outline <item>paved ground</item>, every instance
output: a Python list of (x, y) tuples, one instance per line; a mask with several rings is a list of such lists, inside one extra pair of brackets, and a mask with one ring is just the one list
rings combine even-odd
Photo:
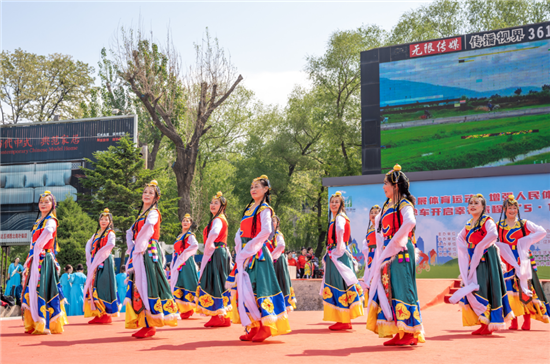
[[(210, 363), (217, 359), (220, 364), (239, 363), (302, 363), (306, 362), (325, 363), (399, 363), (401, 359), (409, 363), (496, 363), (500, 364), (529, 362), (538, 363), (550, 363), (550, 326), (533, 320), (531, 331), (506, 331), (487, 337), (475, 337), (470, 334), (473, 329), (462, 327), (459, 306), (436, 303), (442, 301), (442, 295), (451, 280), (418, 280), (419, 296), (421, 302), (427, 342), (416, 347), (383, 347), (383, 340), (365, 328), (365, 318), (354, 320), (354, 329), (347, 332), (332, 332), (328, 330), (329, 323), (322, 322), (322, 311), (299, 311), (289, 314), (293, 333), (269, 339), (263, 344), (244, 342), (237, 340), (243, 329), (235, 325), (229, 328), (203, 328), (206, 318), (194, 317), (185, 321), (179, 321), (179, 327), (158, 329), (155, 338), (138, 340), (131, 337), (132, 330), (125, 330), (123, 316), (108, 325), (89, 325), (84, 317), (72, 317), (63, 334), (42, 336), (24, 335), (21, 319), (0, 320), (0, 363), (18, 364), (41, 363), (170, 363), (175, 362)], [(426, 305), (429, 301), (436, 306)]]

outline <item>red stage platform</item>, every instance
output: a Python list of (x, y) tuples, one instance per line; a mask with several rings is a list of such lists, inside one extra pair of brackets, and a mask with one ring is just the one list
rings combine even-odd
[[(1, 363), (80, 363), (160, 363), (181, 362), (208, 363), (218, 359), (220, 363), (294, 363), (314, 362), (377, 363), (474, 363), (520, 363), (526, 361), (524, 354), (534, 363), (550, 363), (548, 344), (550, 325), (532, 321), (532, 331), (503, 331), (484, 337), (475, 337), (470, 334), (473, 329), (462, 327), (460, 307), (447, 304), (435, 304), (423, 309), (422, 313), (425, 327), (427, 342), (416, 347), (382, 347), (383, 340), (365, 328), (365, 318), (354, 320), (354, 330), (346, 332), (332, 332), (328, 330), (329, 323), (322, 322), (322, 311), (298, 311), (290, 314), (290, 322), (293, 332), (287, 335), (268, 339), (265, 343), (240, 342), (238, 338), (243, 330), (238, 324), (228, 328), (203, 328), (206, 318), (195, 316), (188, 320), (178, 322), (179, 327), (158, 329), (155, 338), (137, 340), (129, 336), (136, 330), (125, 330), (123, 317), (116, 319), (110, 325), (88, 325), (84, 317), (69, 317), (70, 324), (65, 327), (65, 333), (58, 335), (24, 335), (22, 320), (0, 320)], [(419, 280), (419, 289), (423, 305), (437, 296), (448, 283), (427, 280), (423, 282)]]

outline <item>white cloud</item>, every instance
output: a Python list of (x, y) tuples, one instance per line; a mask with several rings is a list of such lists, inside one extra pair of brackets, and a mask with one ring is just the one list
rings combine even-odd
[(288, 97), (296, 85), (299, 85), (305, 87), (309, 87), (310, 84), (305, 73), (300, 71), (290, 71), (286, 72), (268, 72), (250, 73), (245, 76), (243, 83), (245, 87), (253, 91), (259, 100), (267, 104), (275, 104), (283, 107), (287, 104)]

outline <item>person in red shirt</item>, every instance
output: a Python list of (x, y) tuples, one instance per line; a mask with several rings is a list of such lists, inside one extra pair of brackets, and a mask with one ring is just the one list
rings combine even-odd
[(297, 262), (295, 258), (295, 252), (293, 251), (289, 253), (288, 258), (288, 265), (291, 266), (297, 266)]
[(301, 254), (298, 258), (297, 267), (299, 274), (299, 278), (303, 278), (304, 276), (304, 271), (305, 265), (307, 262), (306, 256), (307, 252), (306, 248), (302, 248), (301, 253)]

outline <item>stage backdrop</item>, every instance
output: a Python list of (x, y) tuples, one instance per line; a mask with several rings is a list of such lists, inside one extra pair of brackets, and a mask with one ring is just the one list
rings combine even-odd
[[(454, 274), (459, 271), (456, 262), (457, 253), (456, 246), (456, 236), (470, 217), (467, 211), (467, 201), (470, 195), (480, 193), (484, 195), (488, 202), (488, 211), (495, 221), (499, 219), (503, 199), (513, 193), (519, 203), (521, 217), (532, 221), (550, 231), (550, 173), (526, 176), (510, 176), (475, 178), (435, 181), (411, 182), (411, 192), (417, 199), (415, 212), (417, 221), (416, 233), (417, 243), (420, 253), (417, 263), (417, 271), (424, 277), (455, 278)], [(376, 204), (382, 206), (385, 200), (381, 184), (375, 185), (361, 185), (329, 188), (329, 195), (341, 190), (346, 199), (346, 209), (351, 222), (352, 239), (351, 250), (359, 261), (364, 264), (360, 252), (369, 222), (368, 215), (370, 208)], [(550, 233), (545, 238), (531, 249), (543, 276), (550, 272)]]

